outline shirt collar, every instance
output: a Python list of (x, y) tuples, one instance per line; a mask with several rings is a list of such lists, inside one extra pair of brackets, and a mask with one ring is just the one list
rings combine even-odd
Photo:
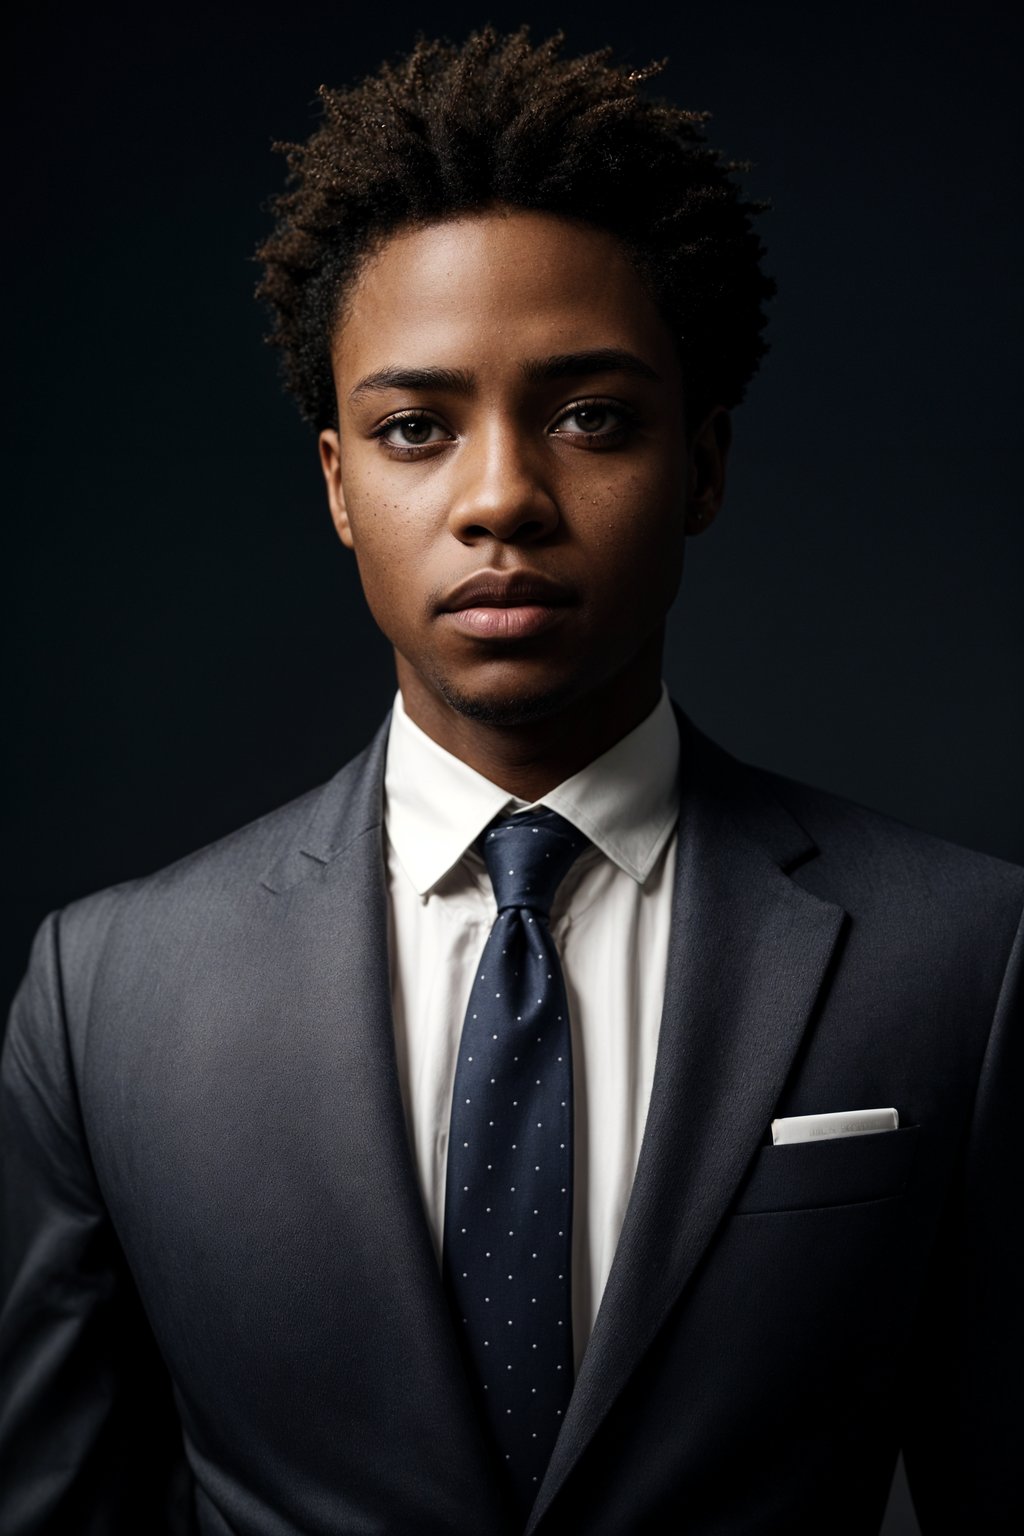
[[(407, 715), (400, 690), (395, 697), (388, 740), (385, 774), (385, 824), (390, 843), (414, 888), (423, 898), (465, 854), (494, 816), (523, 809), (528, 805), (434, 742)], [(617, 744), (536, 801), (560, 813), (638, 884), (644, 883), (671, 833), (678, 814), (679, 733), (665, 683), (655, 709)]]

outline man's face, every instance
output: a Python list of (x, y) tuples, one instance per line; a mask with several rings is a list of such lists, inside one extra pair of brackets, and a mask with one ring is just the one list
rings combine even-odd
[[(659, 671), (662, 624), (680, 583), (685, 533), (711, 520), (722, 488), (687, 448), (680, 371), (672, 339), (619, 242), (609, 234), (542, 213), (494, 210), (396, 235), (368, 262), (349, 295), (333, 351), (340, 431), (321, 434), (321, 454), (337, 531), (356, 557), (370, 611), (394, 648), (404, 696), (469, 717), (510, 724), (555, 713), (642, 664)], [(465, 590), (479, 576), (484, 590)]]

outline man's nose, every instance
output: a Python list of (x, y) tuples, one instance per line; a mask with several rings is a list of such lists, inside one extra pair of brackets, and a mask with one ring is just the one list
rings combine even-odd
[(505, 541), (532, 542), (550, 533), (561, 519), (554, 491), (548, 480), (542, 445), (528, 441), (526, 435), (508, 424), (495, 425), (463, 444), (459, 457), (456, 480), (448, 515), (449, 530), (462, 542), (472, 543), (487, 536)]

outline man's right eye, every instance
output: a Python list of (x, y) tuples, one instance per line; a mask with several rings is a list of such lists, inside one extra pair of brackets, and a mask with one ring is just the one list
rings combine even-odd
[(390, 447), (400, 449), (421, 447), (445, 440), (448, 435), (437, 421), (421, 414), (410, 414), (399, 417), (394, 417), (382, 424), (374, 434)]

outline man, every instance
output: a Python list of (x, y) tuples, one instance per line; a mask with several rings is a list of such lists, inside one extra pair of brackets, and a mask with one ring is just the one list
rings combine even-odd
[(44, 922), (11, 1018), (4, 1059), (8, 1224), (3, 1325), (5, 1532), (401, 1533), (868, 1532), (877, 1529), (901, 1445), (924, 1531), (1009, 1531), (1021, 1506), (1010, 1463), (1020, 1366), (1008, 1336), (1017, 1277), (1009, 1183), (1024, 873), (733, 760), (691, 726), (660, 684), (664, 621), (680, 582), (685, 539), (709, 526), (722, 501), (730, 417), (759, 359), (763, 279), (752, 213), (692, 114), (643, 100), (640, 75), (485, 30), (461, 48), (429, 43), (351, 92), (326, 92), (323, 126), (290, 152), (292, 181), (262, 255), (288, 378), (318, 437), (332, 516), (395, 655), (399, 692), (373, 743), (326, 785), (167, 869), (75, 903)]

